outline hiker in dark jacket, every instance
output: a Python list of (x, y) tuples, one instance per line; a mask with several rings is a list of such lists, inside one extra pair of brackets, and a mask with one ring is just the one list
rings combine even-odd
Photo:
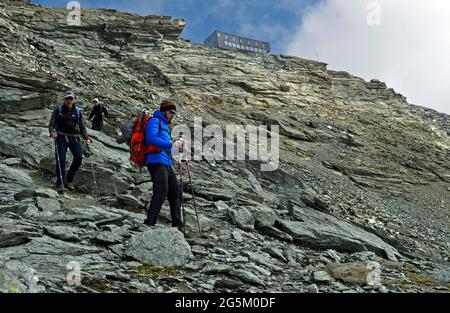
[(172, 102), (163, 102), (160, 106), (160, 110), (155, 111), (152, 118), (148, 122), (145, 133), (146, 145), (151, 144), (156, 146), (162, 150), (158, 153), (149, 153), (146, 158), (146, 164), (152, 178), (153, 186), (153, 193), (145, 224), (152, 226), (156, 224), (159, 213), (164, 202), (167, 196), (169, 201), (171, 216), (172, 226), (181, 230), (183, 226), (181, 218), (181, 190), (178, 184), (177, 178), (172, 166), (172, 161), (171, 150), (176, 149), (181, 150), (183, 143), (180, 139), (172, 143), (169, 125), (176, 114), (176, 104)]
[(108, 112), (104, 105), (100, 102), (98, 98), (95, 98), (93, 101), (94, 107), (93, 107), (89, 116), (88, 120), (92, 120), (92, 129), (94, 130), (101, 131), (103, 126), (103, 118), (104, 116), (108, 117)]
[[(75, 175), (82, 162), (82, 151), (80, 141), (80, 133), (87, 145), (92, 144), (92, 140), (88, 136), (81, 112), (76, 106), (75, 94), (70, 91), (65, 93), (63, 100), (63, 105), (57, 107), (53, 113), (48, 126), (51, 138), (55, 140), (57, 150), (55, 154), (56, 160), (56, 167), (57, 179), (56, 186), (59, 191), (64, 190), (64, 183), (68, 190), (75, 190), (73, 183)], [(70, 149), (73, 155), (73, 162), (67, 174), (67, 178), (65, 181), (65, 166), (67, 149)]]

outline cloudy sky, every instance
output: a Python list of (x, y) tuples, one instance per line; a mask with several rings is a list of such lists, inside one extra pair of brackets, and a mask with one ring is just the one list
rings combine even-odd
[[(318, 59), (329, 64), (328, 68), (347, 71), (368, 80), (376, 78), (386, 82), (388, 86), (393, 88), (407, 97), (409, 102), (450, 114), (450, 66), (450, 1), (445, 0), (283, 0), (173, 0), (80, 0), (81, 7), (103, 7), (138, 13), (143, 15), (160, 14), (187, 19), (188, 25), (181, 36), (201, 44), (215, 29), (271, 42), (272, 53), (293, 55), (314, 60)], [(65, 7), (69, 1), (63, 0), (32, 0), (32, 2), (52, 6)]]

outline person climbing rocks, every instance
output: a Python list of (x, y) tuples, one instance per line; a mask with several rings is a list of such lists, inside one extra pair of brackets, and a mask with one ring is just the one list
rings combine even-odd
[[(76, 105), (76, 98), (74, 92), (69, 91), (64, 94), (63, 101), (63, 105), (57, 106), (52, 115), (48, 126), (51, 138), (55, 141), (56, 148), (55, 151), (57, 180), (56, 185), (57, 191), (64, 191), (64, 186), (69, 190), (74, 190), (75, 188), (73, 184), (75, 175), (82, 163), (82, 150), (80, 140), (80, 135), (82, 136), (86, 144), (90, 145), (92, 141), (88, 135), (80, 109)], [(73, 155), (73, 161), (65, 179), (65, 166), (67, 149), (69, 149)]]
[(172, 226), (182, 230), (183, 224), (181, 217), (181, 190), (176, 175), (172, 166), (172, 149), (180, 151), (183, 145), (183, 140), (178, 140), (172, 143), (171, 138), (171, 132), (169, 126), (176, 114), (176, 104), (172, 102), (166, 101), (160, 104), (160, 109), (155, 111), (152, 118), (148, 120), (145, 132), (146, 144), (155, 146), (159, 148), (161, 152), (149, 153), (146, 157), (146, 164), (151, 176), (153, 184), (153, 192), (147, 218), (144, 223), (147, 225), (152, 226), (156, 224), (159, 213), (167, 196), (169, 202), (171, 215)]
[(106, 108), (100, 101), (98, 98), (93, 99), (93, 101), (94, 105), (89, 116), (88, 120), (92, 120), (92, 129), (94, 130), (101, 131), (103, 126), (103, 118), (108, 116), (108, 112)]

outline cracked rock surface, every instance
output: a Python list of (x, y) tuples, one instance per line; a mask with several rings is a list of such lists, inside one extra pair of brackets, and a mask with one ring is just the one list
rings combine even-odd
[[(294, 57), (225, 51), (192, 44), (180, 38), (185, 22), (160, 16), (141, 16), (109, 10), (84, 9), (81, 26), (67, 26), (67, 10), (32, 5), (29, 1), (5, 0), (0, 5), (0, 292), (390, 292), (449, 292), (450, 210), (450, 119), (448, 115), (408, 103), (407, 99), (378, 80), (367, 82), (348, 73), (328, 70), (326, 64)], [(170, 215), (167, 203), (163, 206), (156, 228), (144, 226), (145, 209), (151, 196), (152, 183), (148, 173), (141, 173), (130, 165), (127, 146), (115, 143), (122, 123), (138, 114), (144, 105), (154, 108), (164, 99), (173, 99), (179, 106), (175, 123), (194, 127), (194, 117), (202, 117), (202, 125), (277, 125), (280, 130), (279, 168), (274, 171), (261, 171), (262, 161), (191, 160), (195, 197), (202, 233), (198, 232), (191, 185), (185, 185), (187, 237), (170, 227)], [(54, 192), (55, 174), (54, 146), (48, 135), (47, 126), (54, 104), (67, 89), (74, 89), (84, 117), (90, 113), (90, 99), (100, 97), (110, 112), (102, 132), (87, 129), (94, 141), (90, 155), (86, 153), (75, 181), (75, 191), (61, 195)], [(81, 270), (81, 286), (71, 286), (66, 280), (71, 262), (78, 262)], [(374, 263), (379, 264), (380, 276), (377, 284), (371, 284), (370, 271)], [(91, 162), (95, 170), (97, 189), (92, 182)]]

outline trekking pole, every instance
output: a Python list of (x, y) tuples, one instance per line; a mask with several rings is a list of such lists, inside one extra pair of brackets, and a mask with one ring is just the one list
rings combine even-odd
[(192, 192), (194, 208), (197, 220), (198, 227), (200, 235), (202, 235), (201, 227), (200, 226), (198, 213), (196, 204), (195, 197), (194, 185), (192, 181), (191, 173), (189, 164), (188, 159), (187, 150), (185, 147), (185, 160), (187, 167), (188, 175)]
[(92, 156), (90, 150), (89, 144), (87, 144), (87, 149), (90, 162), (91, 169), (93, 177), (95, 189), (96, 199), (97, 203), (98, 201), (98, 191), (96, 179), (95, 174), (94, 168), (92, 160)]
[(65, 193), (64, 182), (63, 176), (61, 168), (60, 158), (59, 155), (59, 151), (56, 139), (54, 140), (55, 144), (55, 148), (57, 160), (59, 171), (60, 180), (62, 189), (62, 193), (64, 194)]
[(179, 154), (178, 165), (179, 165), (180, 183), (181, 202), (181, 208), (182, 212), (181, 213), (183, 226), (182, 224), (183, 235), (185, 236), (185, 212), (183, 194), (183, 184), (182, 167), (181, 158), (181, 154)]

